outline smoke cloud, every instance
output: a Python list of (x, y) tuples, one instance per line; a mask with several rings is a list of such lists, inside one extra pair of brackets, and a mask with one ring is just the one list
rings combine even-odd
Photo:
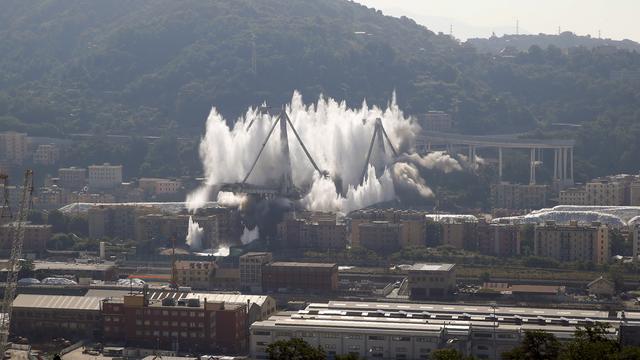
[(188, 226), (188, 233), (186, 238), (186, 242), (189, 247), (192, 251), (202, 250), (202, 239), (204, 232), (203, 228), (190, 216)]
[(422, 167), (426, 169), (436, 169), (448, 174), (449, 173), (462, 170), (462, 166), (457, 160), (446, 153), (441, 151), (435, 151), (423, 156), (416, 153), (404, 154), (398, 159), (398, 161), (411, 163)]
[(373, 204), (388, 201), (395, 198), (394, 184), (389, 171), (386, 169), (380, 178), (376, 178), (375, 169), (372, 165), (369, 165), (366, 178), (362, 185), (358, 186), (349, 186), (344, 197), (337, 192), (335, 184), (329, 179), (317, 177), (310, 191), (305, 198), (302, 199), (302, 204), (308, 209), (312, 209), (318, 211), (348, 212), (366, 207)]
[[(369, 167), (367, 180), (360, 184), (366, 156), (374, 130), (376, 119), (380, 118), (391, 141), (401, 151), (409, 151), (420, 128), (416, 123), (405, 117), (393, 99), (386, 109), (370, 107), (364, 101), (360, 109), (349, 109), (344, 102), (340, 103), (332, 99), (321, 97), (315, 104), (305, 105), (300, 94), (296, 91), (286, 109), (296, 130), (320, 169), (328, 171), (332, 179), (341, 178), (340, 188), (336, 189), (335, 182), (318, 175), (289, 129), (289, 143), (293, 180), (296, 186), (312, 190), (302, 201), (309, 210), (330, 209), (345, 212), (395, 198), (393, 183), (389, 169), (394, 161), (391, 151), (377, 151), (372, 155), (378, 168), (379, 179)], [(206, 181), (202, 187), (187, 197), (188, 207), (192, 211), (202, 206), (211, 197), (211, 188), (216, 184), (241, 182), (250, 168), (276, 119), (271, 115), (261, 114), (253, 107), (230, 128), (214, 107), (207, 120), (206, 131), (200, 145), (200, 154), (204, 168)], [(278, 186), (282, 175), (284, 162), (282, 158), (279, 129), (275, 129), (247, 183), (264, 186)]]
[(249, 244), (250, 243), (259, 238), (259, 228), (256, 226), (253, 230), (249, 230), (249, 229), (245, 227), (243, 233), (241, 237), (241, 241), (243, 245)]
[(407, 193), (410, 195), (417, 195), (427, 199), (433, 197), (433, 191), (429, 188), (424, 180), (420, 175), (416, 165), (400, 162), (393, 165), (392, 170), (393, 181), (398, 192), (402, 191)]

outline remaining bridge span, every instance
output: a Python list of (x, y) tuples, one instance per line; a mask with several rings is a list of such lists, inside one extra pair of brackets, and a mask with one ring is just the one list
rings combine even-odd
[(459, 147), (467, 147), (470, 161), (475, 163), (476, 157), (476, 148), (496, 148), (498, 153), (498, 169), (500, 180), (502, 176), (503, 163), (502, 158), (503, 149), (530, 149), (531, 154), (530, 165), (530, 184), (536, 184), (536, 166), (543, 160), (543, 150), (554, 150), (554, 180), (562, 186), (573, 185), (573, 153), (575, 141), (571, 139), (541, 139), (527, 138), (522, 134), (494, 135), (470, 135), (429, 131), (423, 131), (416, 139), (416, 149), (421, 152), (428, 152), (435, 148), (444, 148), (450, 152)]

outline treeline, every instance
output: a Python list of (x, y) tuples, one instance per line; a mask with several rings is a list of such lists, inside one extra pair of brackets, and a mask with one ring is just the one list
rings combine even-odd
[[(576, 178), (582, 180), (608, 173), (638, 171), (635, 155), (640, 151), (640, 108), (639, 53), (623, 50), (604, 52), (581, 47), (566, 53), (556, 46), (530, 48), (513, 56), (503, 57), (481, 53), (468, 44), (460, 44), (446, 35), (434, 33), (407, 18), (393, 18), (353, 2), (338, 0), (258, 0), (183, 1), (159, 0), (92, 2), (73, 0), (29, 1), (7, 0), (0, 21), (0, 129), (26, 130), (36, 135), (61, 135), (76, 133), (200, 136), (210, 107), (215, 105), (231, 122), (249, 106), (267, 102), (276, 106), (288, 101), (294, 89), (299, 89), (310, 103), (321, 94), (344, 100), (351, 106), (359, 106), (365, 98), (369, 104), (386, 105), (395, 89), (400, 106), (412, 115), (435, 109), (452, 113), (459, 131), (470, 133), (530, 132), (540, 136), (574, 137), (578, 140)], [(563, 130), (556, 123), (574, 123), (582, 127)]]

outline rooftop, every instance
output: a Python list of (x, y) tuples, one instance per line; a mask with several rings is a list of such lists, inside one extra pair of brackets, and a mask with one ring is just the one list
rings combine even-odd
[(417, 263), (412, 266), (409, 270), (410, 271), (442, 271), (447, 272), (452, 270), (455, 266), (455, 264), (451, 264), (441, 263), (443, 264), (435, 263)]
[(19, 294), (13, 302), (13, 308), (34, 308), (45, 309), (68, 310), (90, 310), (99, 311), (101, 298), (97, 297), (77, 296), (62, 296), (26, 294)]
[(294, 262), (273, 262), (268, 264), (269, 266), (284, 267), (299, 267), (310, 268), (308, 267), (317, 268), (331, 268), (337, 265), (334, 263), (316, 263)]

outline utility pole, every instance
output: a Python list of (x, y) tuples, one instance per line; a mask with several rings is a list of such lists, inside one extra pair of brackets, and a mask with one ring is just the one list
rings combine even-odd
[(519, 35), (519, 21), (517, 18), (516, 23), (516, 35)]

